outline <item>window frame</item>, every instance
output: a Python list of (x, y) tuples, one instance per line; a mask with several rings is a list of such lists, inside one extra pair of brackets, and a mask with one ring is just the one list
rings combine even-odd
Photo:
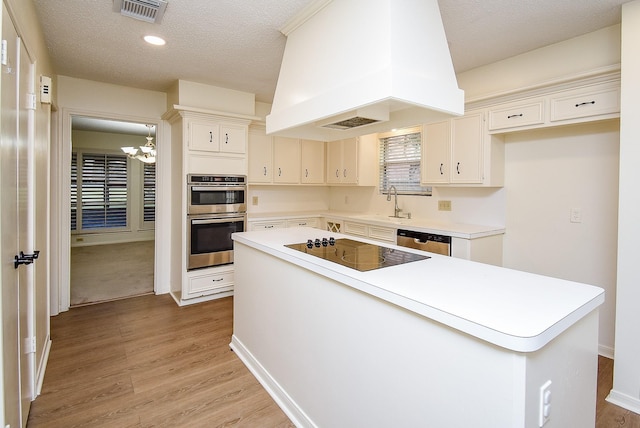
[[(422, 126), (415, 126), (394, 131), (377, 134), (379, 149), (379, 180), (378, 185), (380, 194), (387, 195), (391, 186), (396, 186), (397, 193), (403, 195), (432, 196), (432, 187), (423, 185), (421, 181), (422, 170), (423, 138)], [(406, 137), (412, 136), (418, 133), (418, 140), (417, 157), (415, 146), (412, 151), (414, 156), (409, 156), (405, 159), (399, 158), (388, 160), (388, 143), (393, 139), (397, 140)], [(398, 166), (413, 164), (408, 167), (407, 180), (402, 181), (392, 180), (391, 181), (387, 173), (390, 164)], [(413, 175), (418, 177), (417, 181), (412, 181), (408, 180)]]

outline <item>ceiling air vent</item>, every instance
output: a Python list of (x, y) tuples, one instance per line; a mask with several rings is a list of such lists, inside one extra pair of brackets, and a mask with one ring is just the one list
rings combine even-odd
[(125, 16), (151, 23), (160, 23), (167, 5), (167, 1), (161, 0), (114, 0), (113, 5), (113, 10)]

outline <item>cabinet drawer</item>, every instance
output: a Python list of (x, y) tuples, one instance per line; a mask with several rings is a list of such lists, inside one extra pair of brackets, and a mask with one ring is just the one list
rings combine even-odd
[(491, 131), (540, 124), (544, 123), (544, 100), (542, 99), (525, 104), (505, 106), (489, 110), (489, 130)]
[(317, 218), (301, 218), (299, 219), (291, 219), (287, 220), (287, 227), (310, 227), (317, 228), (319, 225), (319, 219)]
[(345, 222), (344, 223), (344, 233), (349, 234), (363, 236), (367, 237), (368, 236), (367, 225), (359, 223)]
[(272, 221), (249, 222), (249, 230), (253, 231), (262, 230), (274, 229), (287, 227), (286, 221), (282, 220), (275, 220)]
[(369, 237), (373, 239), (394, 243), (395, 244), (397, 239), (396, 234), (397, 234), (396, 229), (392, 228), (388, 228), (375, 226), (369, 226)]
[(551, 98), (550, 121), (556, 121), (567, 120), (599, 115), (619, 113), (620, 109), (620, 93), (619, 88), (608, 88), (606, 89), (594, 90), (586, 92), (583, 90), (572, 91), (564, 96)]
[(232, 268), (231, 270), (223, 271), (215, 273), (209, 273), (198, 276), (193, 276), (188, 279), (188, 297), (195, 297), (232, 290), (234, 282), (234, 272)]

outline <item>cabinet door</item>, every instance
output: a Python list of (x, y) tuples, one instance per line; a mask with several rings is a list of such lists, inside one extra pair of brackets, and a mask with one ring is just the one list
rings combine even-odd
[(475, 114), (453, 119), (452, 126), (452, 158), (451, 183), (482, 183), (483, 179), (483, 172), (482, 168), (483, 156), (483, 118), (482, 114)]
[(218, 124), (204, 121), (191, 121), (188, 123), (189, 135), (188, 146), (189, 150), (193, 150), (218, 152), (220, 147), (219, 138), (219, 132), (220, 128)]
[(448, 183), (450, 176), (450, 138), (451, 120), (423, 125), (422, 169), (421, 182), (428, 184), (435, 183)]
[(327, 142), (327, 166), (326, 173), (327, 183), (334, 184), (341, 182), (342, 172), (342, 147), (343, 143), (342, 140), (337, 140), (335, 141)]
[(358, 180), (358, 138), (351, 138), (349, 139), (343, 140), (342, 155), (342, 160), (341, 183), (357, 184)]
[(250, 131), (249, 136), (248, 172), (248, 179), (249, 183), (268, 183), (272, 182), (273, 172), (273, 152), (272, 137), (268, 136), (263, 132), (255, 131)]
[(274, 168), (273, 183), (299, 183), (300, 179), (300, 147), (299, 140), (285, 137), (275, 137), (273, 142), (274, 164)]
[(223, 124), (220, 129), (220, 151), (227, 153), (235, 153), (242, 154), (246, 153), (247, 136), (247, 132), (245, 127), (237, 125)]
[(325, 182), (324, 176), (325, 166), (325, 144), (323, 141), (305, 140), (300, 140), (301, 160), (301, 183), (310, 184), (321, 184)]

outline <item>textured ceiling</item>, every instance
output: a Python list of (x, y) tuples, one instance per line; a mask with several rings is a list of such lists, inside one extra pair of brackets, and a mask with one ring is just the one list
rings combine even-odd
[[(165, 15), (160, 24), (152, 24), (125, 17), (112, 11), (112, 0), (33, 0), (40, 18), (44, 34), (57, 74), (103, 82), (159, 91), (164, 91), (178, 79), (208, 84), (254, 93), (257, 101), (272, 102), (286, 38), (278, 30), (313, 0), (169, 0)], [(438, 0), (456, 72), (464, 71), (615, 24), (620, 22), (620, 5), (629, 0)], [(160, 48), (147, 45), (141, 38), (147, 34), (161, 35), (168, 44)]]

